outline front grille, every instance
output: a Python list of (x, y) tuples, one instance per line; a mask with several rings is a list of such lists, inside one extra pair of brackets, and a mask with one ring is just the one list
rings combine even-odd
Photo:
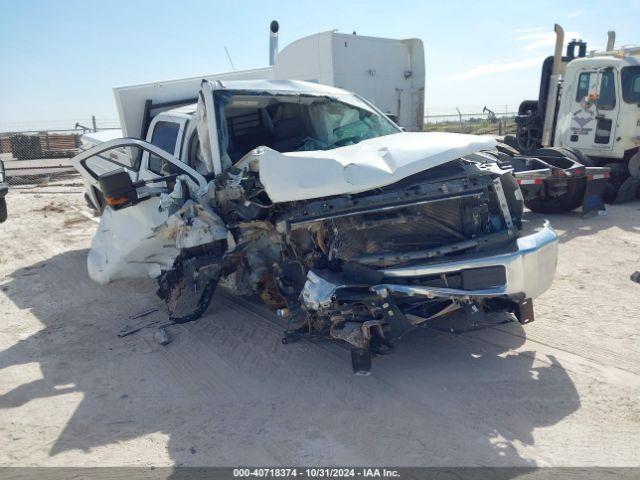
[(480, 232), (481, 222), (477, 210), (478, 198), (457, 198), (419, 205), (413, 205), (396, 209), (334, 219), (328, 222), (331, 229), (335, 234), (334, 238), (339, 258), (346, 260), (354, 259), (362, 255), (385, 253), (412, 252), (441, 246), (463, 241)]

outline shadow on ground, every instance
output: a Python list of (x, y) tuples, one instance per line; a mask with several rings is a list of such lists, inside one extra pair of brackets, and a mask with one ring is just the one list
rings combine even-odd
[(172, 327), (173, 342), (164, 348), (153, 342), (151, 329), (120, 340), (115, 335), (128, 316), (143, 310), (155, 302), (153, 282), (120, 282), (104, 288), (91, 283), (86, 274), (84, 249), (65, 253), (13, 273), (3, 292), (21, 309), (30, 309), (44, 326), (42, 330), (0, 352), (0, 369), (38, 361), (44, 378), (18, 386), (0, 397), (0, 409), (17, 408), (32, 400), (77, 391), (85, 396), (46, 456), (56, 456), (77, 448), (89, 452), (99, 446), (120, 444), (157, 431), (168, 435), (168, 454), (175, 465), (283, 465), (327, 464), (430, 465), (492, 465), (533, 466), (535, 461), (520, 453), (534, 442), (533, 430), (553, 425), (580, 408), (578, 393), (564, 368), (551, 357), (547, 362), (533, 362), (534, 352), (517, 355), (509, 351), (522, 346), (524, 333), (520, 324), (508, 324), (510, 343), (498, 347), (470, 335), (454, 336), (422, 328), (398, 344), (395, 354), (377, 359), (370, 377), (356, 377), (351, 374), (348, 351), (333, 344), (303, 342), (281, 345), (282, 328), (258, 306), (219, 291), (205, 317), (189, 325)]

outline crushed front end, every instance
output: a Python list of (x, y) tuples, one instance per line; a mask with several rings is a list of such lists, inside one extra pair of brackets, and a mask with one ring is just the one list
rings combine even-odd
[[(557, 236), (547, 223), (532, 235), (521, 236), (523, 200), (515, 178), (495, 165), (483, 165), (470, 155), (408, 177), (396, 183), (370, 191), (355, 194), (268, 205), (259, 201), (259, 182), (247, 171), (239, 171), (235, 177), (220, 180), (227, 211), (242, 218), (230, 230), (240, 241), (236, 251), (244, 252), (233, 277), (233, 287), (242, 291), (252, 290), (290, 321), (292, 328), (285, 337), (285, 342), (309, 334), (347, 342), (351, 345), (354, 369), (360, 373), (369, 371), (373, 354), (391, 351), (394, 341), (419, 325), (459, 310), (472, 314), (500, 311), (511, 312), (523, 323), (533, 320), (532, 300), (546, 290), (553, 280), (557, 256)], [(228, 185), (240, 191), (231, 202)]]
[[(434, 132), (403, 132), (367, 101), (343, 91), (320, 92), (321, 86), (286, 81), (273, 86), (281, 90), (267, 91), (203, 83), (195, 121), (199, 146), (192, 168), (154, 145), (135, 139), (112, 140), (79, 154), (73, 161), (86, 183), (102, 192), (107, 203), (88, 258), (90, 276), (101, 285), (120, 278), (150, 277), (156, 279), (172, 322), (193, 321), (205, 312), (218, 283), (242, 295), (255, 296), (288, 320), (287, 341), (303, 335), (344, 341), (351, 345), (355, 371), (368, 372), (373, 354), (391, 351), (394, 341), (419, 325), (461, 310), (471, 316), (509, 311), (523, 323), (533, 318), (532, 300), (550, 286), (555, 270), (558, 238), (547, 225), (533, 235), (521, 236), (524, 197), (513, 174), (482, 153), (497, 148), (492, 137)], [(113, 148), (135, 147), (163, 160), (168, 168), (160, 174), (130, 165), (99, 176), (91, 159)]]

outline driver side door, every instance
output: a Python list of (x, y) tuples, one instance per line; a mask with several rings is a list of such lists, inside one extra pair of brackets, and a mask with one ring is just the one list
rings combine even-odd
[[(71, 160), (72, 165), (81, 175), (86, 189), (86, 193), (96, 210), (101, 213), (106, 206), (102, 193), (99, 180), (101, 175), (122, 168), (127, 172), (133, 181), (142, 180), (150, 180), (162, 176), (147, 167), (149, 158), (157, 159), (156, 165), (162, 165), (172, 174), (186, 174), (201, 188), (206, 188), (207, 182), (202, 175), (161, 148), (148, 142), (133, 138), (120, 138), (104, 142), (82, 152)], [(166, 188), (164, 182), (158, 182), (157, 189)], [(141, 155), (143, 162), (134, 162), (133, 158), (140, 158)]]
[(566, 133), (565, 145), (579, 149), (610, 150), (614, 147), (615, 131), (619, 107), (619, 102), (617, 97), (619, 81), (618, 74), (614, 69), (608, 68), (599, 70), (586, 70), (578, 73), (576, 91), (572, 98), (570, 121), (570, 127)]
[[(104, 192), (100, 222), (93, 239), (87, 262), (90, 277), (99, 284), (106, 284), (115, 279), (144, 277), (155, 278), (163, 271), (170, 269), (180, 249), (175, 238), (160, 231), (166, 226), (170, 216), (178, 213), (163, 204), (162, 193), (170, 192), (165, 182), (152, 182), (156, 175), (149, 182), (140, 181), (140, 168), (133, 162), (127, 163), (120, 161), (109, 153), (115, 150), (130, 151), (132, 155), (141, 151), (142, 155), (157, 157), (162, 165), (171, 170), (171, 175), (187, 175), (191, 182), (180, 182), (183, 194), (194, 200), (206, 191), (207, 182), (202, 175), (159, 147), (132, 137), (107, 141), (83, 152), (72, 159), (72, 164), (81, 174), (87, 186), (102, 195), (100, 179), (102, 175), (123, 168), (132, 180), (139, 179), (132, 184), (121, 179), (127, 175), (119, 174), (120, 180), (108, 195)], [(135, 196), (122, 193), (123, 189), (127, 192), (135, 191)], [(184, 233), (188, 237), (188, 229)]]

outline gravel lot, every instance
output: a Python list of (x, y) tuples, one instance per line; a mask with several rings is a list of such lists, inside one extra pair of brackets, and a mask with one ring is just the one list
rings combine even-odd
[[(536, 302), (537, 321), (524, 327), (516, 323), (454, 337), (425, 327), (398, 344), (396, 354), (375, 360), (372, 376), (359, 378), (351, 374), (348, 351), (336, 344), (303, 342), (281, 345), (282, 325), (260, 306), (219, 290), (205, 317), (193, 324), (171, 327), (173, 342), (164, 348), (154, 342), (152, 328), (121, 339), (116, 334), (130, 316), (157, 305), (153, 281), (122, 281), (103, 288), (89, 281), (84, 260), (96, 223), (87, 217), (79, 185), (68, 183), (40, 188), (13, 188), (8, 197), (9, 219), (0, 229), (0, 464), (56, 466), (161, 465), (318, 464), (580, 466), (640, 466), (640, 285), (629, 280), (630, 273), (640, 269), (640, 203), (611, 207), (607, 216), (584, 219), (575, 213), (550, 218), (561, 235), (560, 258), (554, 287)], [(145, 320), (162, 319), (162, 313), (154, 313)], [(533, 224), (541, 217), (527, 215)]]

